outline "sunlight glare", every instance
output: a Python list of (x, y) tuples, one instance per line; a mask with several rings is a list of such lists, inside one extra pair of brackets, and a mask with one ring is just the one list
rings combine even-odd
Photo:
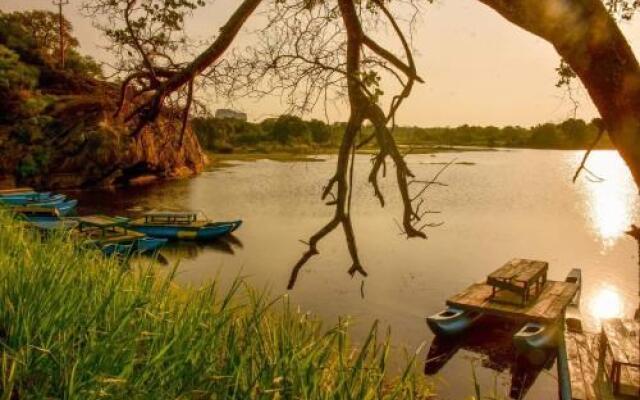
[(591, 181), (585, 175), (581, 178), (587, 194), (588, 213), (595, 232), (597, 232), (606, 245), (611, 245), (622, 236), (631, 223), (634, 193), (630, 193), (634, 186), (630, 179), (628, 171), (621, 157), (614, 151), (598, 151), (592, 153), (587, 163), (589, 169), (604, 179), (600, 182)]
[(600, 321), (610, 318), (620, 317), (622, 313), (622, 303), (620, 294), (616, 290), (609, 287), (601, 288), (591, 300), (590, 305), (590, 311), (592, 315)]

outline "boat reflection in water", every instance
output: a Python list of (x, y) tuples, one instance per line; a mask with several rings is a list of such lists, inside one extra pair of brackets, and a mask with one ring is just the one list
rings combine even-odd
[(453, 338), (436, 336), (430, 346), (425, 364), (424, 373), (428, 375), (434, 375), (439, 372), (452, 357), (461, 349), (479, 356), (481, 361), (482, 367), (491, 369), (500, 373), (507, 371), (511, 373), (510, 397), (514, 399), (522, 399), (533, 384), (542, 370), (548, 370), (553, 366), (556, 355), (555, 351), (538, 350), (524, 356), (518, 356), (513, 345), (513, 335), (521, 328), (522, 324), (490, 316), (482, 316), (470, 329), (460, 336)]
[(243, 248), (243, 243), (236, 237), (232, 235), (228, 235), (209, 242), (181, 241), (170, 241), (165, 246), (157, 255), (157, 261), (165, 265), (169, 265), (177, 262), (180, 260), (193, 260), (200, 256), (206, 252), (213, 252), (234, 255), (237, 248)]

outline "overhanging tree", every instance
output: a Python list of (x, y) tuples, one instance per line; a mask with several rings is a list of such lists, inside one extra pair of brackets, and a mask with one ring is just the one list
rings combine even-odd
[[(435, 182), (415, 180), (393, 138), (395, 115), (415, 84), (422, 82), (413, 60), (413, 48), (392, 9), (409, 9), (427, 0), (264, 0), (265, 8), (276, 10), (278, 18), (270, 20), (265, 30), (281, 39), (268, 41), (252, 53), (258, 57), (223, 61), (223, 56), (246, 21), (263, 1), (245, 0), (240, 3), (210, 46), (189, 62), (172, 68), (166, 75), (143, 58), (145, 51), (132, 41), (132, 51), (138, 53), (143, 63), (123, 81), (123, 96), (129, 86), (135, 86), (135, 95), (128, 100), (134, 105), (125, 118), (139, 120), (139, 127), (155, 119), (173, 93), (187, 90), (184, 118), (188, 115), (194, 80), (207, 79), (214, 84), (227, 85), (230, 94), (239, 88), (261, 91), (265, 87), (246, 85), (260, 80), (224, 82), (232, 75), (223, 73), (225, 64), (233, 72), (245, 67), (244, 76), (270, 79), (271, 87), (287, 91), (292, 104), (303, 112), (328, 96), (322, 85), (336, 88), (334, 93), (346, 95), (350, 109), (340, 148), (335, 172), (323, 192), (323, 197), (335, 210), (333, 218), (309, 239), (307, 250), (294, 268), (289, 285), (293, 287), (299, 270), (317, 251), (318, 241), (338, 227), (343, 227), (353, 263), (348, 272), (366, 274), (358, 256), (350, 215), (353, 154), (361, 142), (356, 141), (364, 123), (371, 122), (375, 132), (363, 142), (375, 141), (380, 151), (373, 159), (369, 179), (375, 194), (384, 206), (384, 199), (377, 182), (387, 159), (393, 160), (398, 188), (403, 204), (402, 227), (407, 237), (424, 237), (425, 217), (423, 193)], [(479, 0), (516, 25), (542, 38), (552, 44), (566, 64), (583, 83), (602, 117), (602, 125), (629, 168), (636, 183), (640, 188), (640, 65), (618, 26), (613, 11), (616, 7), (628, 17), (635, 8), (634, 3), (622, 0), (608, 0), (606, 5), (600, 0)], [(387, 26), (399, 43), (400, 55), (379, 43), (362, 26)], [(382, 76), (397, 79), (400, 89), (388, 102), (388, 110), (382, 108)], [(159, 0), (137, 0), (141, 2), (168, 4)], [(132, 2), (136, 0), (112, 0)]]

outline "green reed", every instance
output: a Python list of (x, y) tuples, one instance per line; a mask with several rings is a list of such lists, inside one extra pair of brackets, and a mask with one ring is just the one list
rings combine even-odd
[(118, 259), (106, 258), (97, 251), (82, 248), (66, 234), (58, 232), (44, 239), (0, 209), (0, 291), (1, 399), (30, 398), (92, 399), (96, 398), (133, 399), (392, 399), (430, 398), (430, 390), (409, 358), (405, 371), (389, 372), (388, 360), (390, 345), (388, 333), (380, 337), (377, 324), (373, 325), (366, 340), (356, 346), (349, 341), (346, 322), (342, 321), (330, 329), (323, 329), (318, 320), (298, 311), (283, 297), (275, 298), (251, 288), (239, 279), (222, 291), (215, 281), (198, 289), (182, 289), (173, 282), (174, 272), (154, 266), (127, 268)]

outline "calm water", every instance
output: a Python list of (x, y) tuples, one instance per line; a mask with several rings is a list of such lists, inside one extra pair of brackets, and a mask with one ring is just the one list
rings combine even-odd
[[(606, 180), (595, 183), (583, 177), (575, 184), (570, 181), (582, 152), (519, 150), (409, 155), (408, 164), (418, 177), (429, 178), (450, 159), (468, 163), (451, 166), (441, 178), (448, 186), (434, 188), (428, 194), (429, 209), (441, 211), (432, 221), (445, 223), (428, 231), (429, 240), (407, 239), (400, 235), (395, 221), (401, 217), (392, 174), (383, 181), (388, 204), (381, 210), (365, 177), (370, 164), (368, 156), (357, 156), (354, 220), (360, 254), (369, 275), (364, 284), (364, 299), (360, 294), (362, 278), (347, 276), (350, 260), (340, 229), (319, 244), (320, 253), (304, 269), (290, 297), (303, 309), (315, 313), (331, 325), (340, 314), (354, 317), (354, 335), (361, 335), (375, 318), (391, 327), (395, 346), (413, 350), (426, 343), (419, 357), (423, 360), (433, 338), (424, 321), (424, 316), (439, 311), (447, 297), (480, 279), (512, 257), (532, 258), (550, 261), (549, 278), (562, 280), (571, 268), (580, 267), (583, 271), (582, 309), (590, 329), (596, 329), (600, 317), (632, 314), (638, 302), (637, 244), (623, 232), (638, 213), (637, 193), (626, 167), (614, 151), (594, 151), (587, 165)], [(232, 167), (206, 172), (197, 178), (111, 192), (80, 192), (81, 212), (103, 212), (125, 214), (145, 209), (186, 208), (203, 211), (214, 219), (242, 218), (245, 222), (234, 238), (211, 246), (179, 246), (162, 251), (169, 261), (180, 261), (180, 282), (193, 285), (218, 277), (227, 282), (242, 273), (256, 286), (270, 288), (274, 294), (284, 293), (291, 266), (306, 248), (298, 240), (304, 240), (331, 217), (331, 209), (320, 202), (319, 195), (335, 165), (333, 157), (325, 157), (319, 162), (278, 162), (274, 161), (238, 162)], [(510, 327), (505, 328), (502, 349), (488, 355), (479, 354), (484, 345), (470, 342), (443, 367), (437, 381), (443, 398), (457, 399), (472, 395), (471, 363), (475, 365), (483, 387), (490, 392), (496, 384), (499, 392), (508, 393), (511, 382), (510, 365), (502, 362), (510, 357)], [(557, 398), (556, 367), (540, 372), (526, 398)]]

